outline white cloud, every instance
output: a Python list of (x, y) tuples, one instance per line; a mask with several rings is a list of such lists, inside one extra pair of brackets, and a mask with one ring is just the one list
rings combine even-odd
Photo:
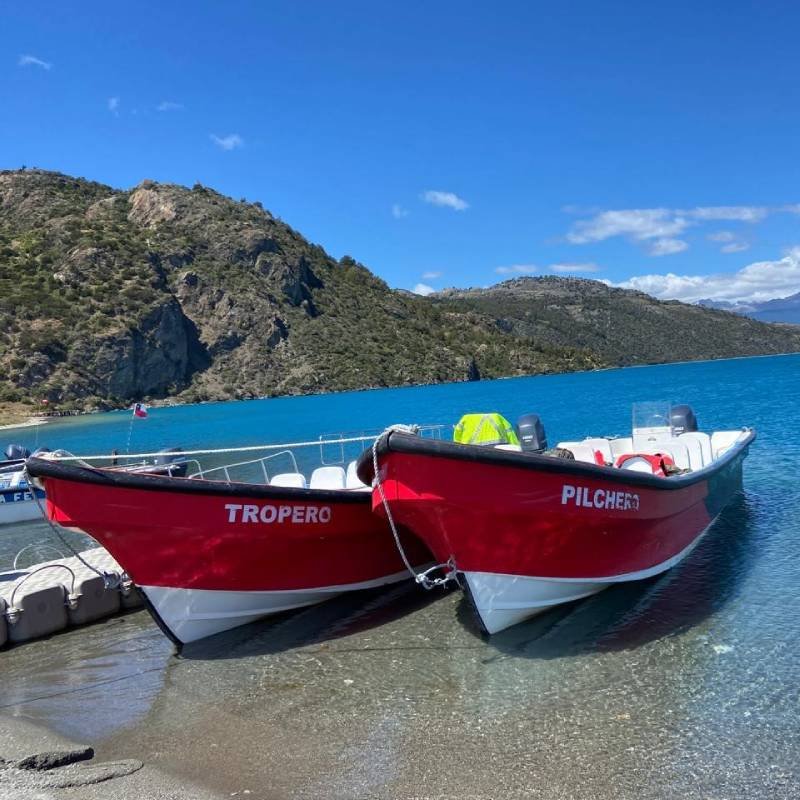
[(531, 274), (539, 271), (539, 269), (536, 265), (530, 264), (517, 264), (519, 265), (506, 266), (502, 266), (495, 268), (495, 272), (502, 275), (509, 274)]
[(662, 238), (654, 241), (648, 250), (649, 254), (653, 256), (661, 256), (673, 254), (681, 252), (689, 248), (688, 243), (682, 240), (670, 238)]
[(434, 280), (442, 277), (443, 272), (439, 271), (427, 271), (422, 274), (423, 280), (427, 279), (430, 280)]
[(421, 196), (424, 202), (441, 207), (448, 207), (457, 211), (462, 211), (469, 208), (469, 204), (457, 195), (451, 192), (432, 190), (426, 190)]
[(393, 204), (391, 211), (392, 215), (395, 219), (400, 219), (408, 216), (410, 212), (398, 204)]
[(224, 151), (230, 151), (244, 146), (244, 141), (240, 135), (235, 133), (224, 136), (219, 136), (214, 134), (210, 134), (210, 140)]
[(783, 258), (773, 261), (755, 262), (738, 271), (708, 275), (679, 275), (672, 273), (637, 276), (616, 285), (622, 288), (635, 289), (663, 299), (675, 299), (687, 302), (695, 302), (702, 299), (725, 300), (733, 302), (758, 302), (787, 296), (800, 291), (800, 246), (795, 246)]
[(748, 243), (742, 242), (732, 242), (721, 247), (720, 252), (727, 254), (741, 252), (748, 250), (750, 246)]
[[(573, 244), (584, 244), (603, 241), (613, 237), (621, 236), (639, 244), (650, 244), (648, 251), (651, 255), (660, 256), (681, 252), (689, 247), (688, 243), (678, 238), (690, 228), (709, 221), (728, 221), (754, 223), (762, 221), (771, 212), (770, 208), (759, 206), (715, 206), (686, 209), (652, 208), (648, 209), (628, 209), (601, 211), (586, 219), (576, 221), (565, 238)], [(728, 235), (727, 231), (716, 235)], [(791, 206), (781, 210), (792, 210)], [(726, 241), (721, 238), (714, 241)]]
[(433, 287), (423, 283), (417, 283), (412, 290), (413, 293), (424, 296), (427, 296), (431, 294), (436, 291)]
[(51, 62), (47, 62), (30, 54), (20, 55), (17, 63), (19, 67), (36, 66), (45, 70), (50, 70), (53, 66)]
[(765, 207), (743, 206), (721, 206), (717, 207), (699, 207), (685, 213), (698, 220), (722, 220), (748, 222), (758, 222), (764, 219), (769, 213), (770, 209)]
[(718, 242), (722, 243), (734, 241), (737, 235), (729, 231), (725, 231), (723, 230), (707, 235), (707, 239), (714, 242)]
[(750, 246), (750, 244), (739, 240), (736, 234), (730, 231), (723, 230), (710, 234), (706, 237), (709, 241), (723, 244), (719, 251), (726, 254), (746, 251)]
[(183, 104), (171, 101), (164, 100), (156, 107), (156, 111), (163, 112), (181, 110), (185, 107)]
[(113, 113), (117, 113), (119, 108), (120, 102), (120, 98), (115, 96), (108, 98), (107, 103), (108, 110)]
[(558, 263), (556, 264), (550, 264), (549, 269), (553, 272), (563, 274), (588, 273), (596, 273), (601, 269), (596, 263)]
[(638, 241), (645, 241), (651, 239), (673, 237), (683, 232), (690, 224), (689, 220), (668, 209), (634, 209), (604, 211), (587, 220), (581, 220), (575, 223), (572, 229), (567, 235), (567, 240), (575, 244), (582, 244), (601, 241), (617, 236), (626, 236)]

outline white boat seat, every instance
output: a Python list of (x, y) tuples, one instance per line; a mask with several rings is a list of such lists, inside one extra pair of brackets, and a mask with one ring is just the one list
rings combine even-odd
[(695, 439), (691, 437), (687, 439), (680, 436), (675, 441), (686, 446), (689, 458), (690, 468), (694, 471), (700, 470), (705, 466), (704, 462), (702, 450), (700, 443)]
[(573, 453), (575, 460), (592, 464), (596, 464), (595, 452), (595, 448), (583, 442), (568, 442), (566, 443), (560, 443), (557, 447), (570, 450)]
[(678, 440), (687, 442), (693, 440), (699, 445), (701, 452), (703, 466), (707, 466), (713, 461), (711, 439), (707, 433), (699, 432), (687, 432), (678, 436)]
[(681, 469), (692, 469), (688, 449), (685, 443), (677, 441), (677, 439), (673, 439), (669, 444), (665, 443), (660, 443), (645, 451), (652, 454), (659, 453), (663, 453), (671, 455), (676, 466)]
[(351, 461), (347, 466), (345, 482), (345, 488), (350, 489), (355, 489), (370, 488), (361, 481), (356, 472), (356, 461)]
[(306, 478), (301, 473), (282, 473), (274, 476), (270, 481), (270, 485), (274, 486), (300, 488), (307, 488)]
[(495, 449), (510, 451), (521, 452), (521, 446), (517, 444), (499, 444), (494, 446)]
[(345, 470), (340, 466), (326, 466), (317, 468), (312, 472), (309, 484), (310, 489), (320, 489), (339, 490), (345, 488)]
[(614, 458), (609, 440), (605, 438), (595, 437), (587, 437), (583, 442), (602, 454), (604, 461), (608, 464), (613, 464), (615, 459)]
[(618, 456), (634, 452), (633, 445), (633, 441), (632, 437), (621, 437), (608, 440), (613, 459), (615, 461)]

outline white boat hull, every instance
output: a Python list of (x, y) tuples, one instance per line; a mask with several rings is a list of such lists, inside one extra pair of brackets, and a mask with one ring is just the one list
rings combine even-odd
[(490, 634), (499, 632), (558, 605), (591, 596), (616, 583), (642, 580), (664, 572), (677, 564), (692, 551), (711, 526), (709, 524), (690, 545), (674, 556), (648, 569), (613, 576), (581, 579), (565, 578), (536, 577), (480, 572), (461, 572), (467, 585), (472, 603), (485, 630)]
[(23, 489), (13, 489), (0, 490), (0, 525), (9, 524), (33, 520), (41, 517), (41, 512), (30, 491)]
[(403, 571), (374, 580), (357, 583), (296, 590), (270, 591), (247, 591), (203, 590), (150, 586), (139, 587), (168, 634), (178, 643), (185, 644), (285, 611), (317, 604), (347, 592), (374, 588), (408, 579), (410, 573)]

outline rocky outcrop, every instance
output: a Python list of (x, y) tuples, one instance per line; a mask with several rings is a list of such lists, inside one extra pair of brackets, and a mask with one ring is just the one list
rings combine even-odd
[(128, 203), (130, 209), (128, 213), (129, 220), (135, 224), (151, 228), (161, 223), (173, 220), (176, 215), (175, 206), (159, 192), (153, 188), (153, 182), (146, 181), (137, 189), (131, 193)]

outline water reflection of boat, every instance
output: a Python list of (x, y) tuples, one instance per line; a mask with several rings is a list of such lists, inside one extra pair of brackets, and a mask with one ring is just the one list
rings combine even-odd
[[(498, 632), (550, 607), (594, 594), (614, 583), (644, 579), (663, 572), (683, 559), (741, 487), (741, 466), (756, 433), (747, 429), (706, 434), (699, 432), (691, 408), (649, 405), (636, 409), (631, 437), (609, 439), (593, 437), (579, 442), (563, 442), (548, 452), (541, 424), (530, 433), (533, 446), (527, 451), (519, 444), (503, 440), (499, 447), (429, 441), (405, 432), (389, 431), (359, 463), (359, 475), (367, 482), (375, 478), (374, 461), (379, 465), (372, 506), (424, 541), (437, 559), (459, 576), (486, 632)], [(501, 435), (505, 426), (494, 423), (495, 430)]]
[[(162, 476), (35, 458), (28, 460), (27, 469), (46, 488), (48, 517), (64, 526), (80, 528), (105, 546), (142, 592), (161, 628), (177, 643), (190, 642), (284, 610), (315, 604), (344, 592), (374, 587), (405, 579), (409, 576), (382, 519), (372, 514), (369, 490), (355, 475), (354, 466), (322, 465), (313, 470), (307, 482), (291, 450), (283, 450), (291, 459), (290, 470), (275, 474), (269, 457), (196, 471), (189, 477)], [(419, 542), (404, 536), (410, 559), (417, 565), (430, 561), (430, 555)], [(234, 469), (249, 466), (262, 470), (262, 483), (232, 480)]]

